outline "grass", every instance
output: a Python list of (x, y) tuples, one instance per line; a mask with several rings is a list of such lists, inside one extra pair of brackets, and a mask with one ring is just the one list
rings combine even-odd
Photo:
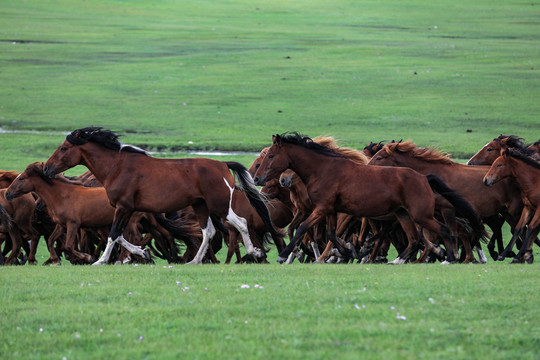
[[(312, 136), (333, 135), (344, 145), (361, 148), (371, 141), (411, 139), (421, 146), (435, 146), (465, 160), (498, 134), (517, 134), (529, 142), (538, 140), (540, 7), (540, 2), (476, 1), (304, 1), (215, 1), (29, 0), (2, 3), (0, 26), (0, 127), (11, 132), (0, 132), (0, 168), (22, 170), (32, 161), (45, 161), (71, 130), (93, 124), (123, 133), (122, 141), (160, 151), (207, 149), (257, 151), (270, 143), (272, 134), (293, 130)], [(272, 263), (268, 265), (155, 266), (58, 267), (6, 267), (1, 269), (0, 358), (48, 359), (107, 358), (365, 358), (538, 359), (540, 313), (533, 305), (538, 290), (538, 264), (511, 267), (504, 263), (453, 266), (303, 265), (282, 266)], [(252, 163), (253, 155), (215, 158)], [(79, 166), (69, 174), (82, 173), (85, 169)], [(41, 244), (41, 264), (46, 250)], [(179, 153), (161, 156), (189, 156)]]
[(70, 266), (58, 268), (42, 267), (7, 268), (2, 270), (2, 298), (10, 311), (3, 307), (2, 333), (4, 348), (0, 353), (1, 357), (48, 358), (208, 358), (327, 358), (335, 355), (341, 358), (499, 358), (537, 358), (540, 314), (529, 307), (539, 290), (537, 265), (523, 267), (492, 263), (485, 265), (408, 265), (396, 267), (383, 265), (291, 265), (194, 266), (169, 265), (109, 266), (94, 268)]
[(192, 148), (257, 151), (270, 142), (271, 134), (295, 130), (314, 136), (323, 134), (337, 136), (345, 145), (363, 148), (369, 141), (411, 138), (423, 146), (438, 146), (464, 159), (499, 133), (515, 133), (531, 141), (538, 140), (537, 124), (540, 66), (537, 55), (539, 7), (537, 3), (477, 2), (395, 2), (306, 2), (200, 1), (162, 2), (155, 4), (139, 1), (104, 1), (94, 2), (54, 0), (4, 4), (0, 48), (1, 74), (0, 125), (15, 130), (45, 130), (66, 131), (89, 125), (100, 125), (127, 133), (126, 141), (154, 148)]

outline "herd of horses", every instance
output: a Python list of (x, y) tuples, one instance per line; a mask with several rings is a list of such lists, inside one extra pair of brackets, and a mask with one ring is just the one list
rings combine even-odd
[[(432, 148), (422, 148), (410, 141), (372, 142), (361, 151), (339, 146), (331, 136), (310, 138), (293, 132), (273, 136), (271, 146), (263, 150), (248, 170), (238, 162), (223, 162), (204, 158), (160, 159), (148, 156), (144, 150), (121, 143), (114, 132), (98, 127), (88, 127), (73, 131), (45, 163), (32, 163), (21, 173), (0, 171), (0, 264), (36, 264), (36, 250), (41, 236), (45, 239), (50, 256), (44, 264), (60, 264), (62, 257), (74, 264), (147, 263), (157, 256), (171, 263), (199, 264), (218, 261), (215, 255), (225, 244), (228, 249), (226, 263), (236, 256), (236, 262), (265, 262), (271, 243), (279, 252), (278, 262), (306, 261), (315, 262), (386, 262), (391, 245), (399, 254), (392, 264), (432, 262), (450, 263), (487, 262), (481, 246), (486, 243), (493, 261), (513, 257), (512, 263), (533, 262), (533, 247), (540, 229), (540, 141), (528, 145), (515, 135), (502, 135), (489, 142), (465, 164), (455, 162), (447, 154)], [(65, 177), (61, 172), (80, 164), (89, 170), (79, 177)], [(505, 245), (502, 230), (504, 223), (509, 225), (513, 237)], [(239, 243), (244, 245), (246, 256), (241, 256)]]

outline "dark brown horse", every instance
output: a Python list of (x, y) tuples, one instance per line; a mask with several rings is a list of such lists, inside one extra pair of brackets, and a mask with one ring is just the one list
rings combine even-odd
[(371, 142), (366, 146), (364, 148), (362, 151), (363, 154), (369, 159), (379, 151), (384, 145), (384, 143), (382, 141), (377, 143)]
[(512, 238), (507, 248), (500, 257), (504, 259), (505, 255), (511, 250), (517, 238), (521, 234), (525, 233), (525, 240), (518, 253), (514, 258), (512, 263), (522, 262), (525, 254), (525, 259), (531, 264), (533, 260), (532, 253), (532, 247), (540, 229), (540, 163), (534, 159), (530, 158), (527, 154), (516, 149), (507, 149), (495, 161), (484, 177), (483, 181), (485, 185), (492, 186), (504, 179), (510, 177), (516, 181), (521, 191), (524, 207)]
[(2, 218), (2, 233), (8, 234), (11, 239), (12, 245), (10, 256), (5, 261), (6, 264), (13, 264), (15, 263), (23, 242), (23, 235), (27, 235), (31, 241), (30, 251), (28, 257), (29, 264), (36, 264), (35, 256), (40, 235), (32, 226), (35, 208), (35, 199), (30, 193), (12, 202), (5, 199), (6, 189), (0, 189), (0, 204), (9, 218)]
[(370, 164), (375, 165), (409, 167), (423, 174), (434, 174), (441, 178), (446, 184), (460, 194), (466, 201), (470, 203), (478, 215), (493, 231), (493, 235), (489, 245), (490, 251), (495, 260), (497, 254), (493, 250), (495, 240), (502, 242), (502, 234), (500, 230), (499, 213), (508, 214), (507, 218), (511, 226), (515, 226), (523, 205), (521, 201), (519, 187), (510, 179), (506, 179), (498, 183), (492, 188), (484, 187), (482, 180), (489, 168), (488, 166), (469, 166), (455, 162), (446, 155), (435, 149), (419, 147), (411, 141), (387, 144), (371, 159)]
[[(415, 224), (433, 232), (445, 239), (445, 244), (451, 244), (447, 227), (434, 218), (435, 198), (427, 177), (410, 169), (402, 168), (375, 167), (354, 163), (306, 137), (293, 133), (273, 136), (273, 143), (255, 175), (255, 182), (262, 186), (268, 179), (276, 178), (280, 173), (289, 168), (296, 172), (306, 185), (311, 200), (314, 205), (314, 210), (300, 226), (286, 249), (279, 254), (278, 262), (284, 262), (300, 238), (301, 239), (307, 230), (326, 218), (328, 222), (329, 238), (340, 250), (335, 233), (337, 212), (342, 212), (358, 217), (367, 217), (380, 218), (397, 217), (408, 236), (409, 244), (394, 263), (401, 263), (408, 260), (418, 242), (419, 235)], [(424, 238), (426, 249), (441, 255), (441, 249), (435, 247)], [(392, 179), (392, 181), (372, 181), (372, 179)], [(448, 261), (454, 261), (450, 250)]]
[(181, 159), (161, 159), (150, 157), (141, 149), (120, 143), (115, 133), (94, 126), (73, 131), (47, 161), (44, 168), (45, 174), (52, 177), (59, 173), (79, 164), (86, 166), (104, 186), (111, 204), (116, 208), (114, 219), (106, 249), (96, 264), (106, 263), (113, 245), (118, 241), (131, 252), (143, 256), (149, 256), (140, 248), (132, 245), (122, 237), (122, 233), (131, 215), (135, 211), (158, 213), (175, 211), (190, 206), (194, 209), (203, 233), (203, 242), (196, 256), (190, 263), (201, 263), (211, 239), (216, 231), (211, 218), (212, 214), (220, 218), (224, 218), (240, 231), (248, 253), (261, 258), (264, 254), (263, 249), (254, 248), (250, 239), (245, 220), (234, 213), (231, 206), (235, 183), (231, 170), (236, 174), (240, 186), (267, 226), (269, 231), (274, 232), (265, 203), (247, 171), (241, 164), (234, 162), (222, 162), (203, 158)]

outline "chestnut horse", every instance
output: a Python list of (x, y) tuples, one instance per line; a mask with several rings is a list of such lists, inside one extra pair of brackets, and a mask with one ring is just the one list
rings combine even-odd
[[(327, 218), (329, 238), (341, 252), (342, 249), (336, 239), (336, 213), (341, 212), (360, 217), (386, 218), (395, 216), (399, 220), (409, 239), (409, 246), (400, 254), (394, 263), (402, 263), (408, 260), (418, 242), (419, 235), (415, 224), (435, 233), (443, 238), (446, 244), (451, 243), (448, 228), (434, 218), (435, 202), (434, 194), (427, 177), (407, 168), (373, 167), (356, 163), (313, 141), (296, 133), (274, 135), (273, 143), (259, 167), (254, 178), (257, 184), (264, 185), (267, 179), (275, 178), (288, 168), (296, 172), (306, 185), (314, 210), (298, 228), (293, 238), (284, 251), (279, 254), (278, 262), (284, 262), (298, 241), (308, 229)], [(442, 251), (424, 238), (427, 251), (433, 251), (440, 255)], [(454, 261), (453, 253), (448, 251), (448, 261)], [(374, 179), (392, 179), (392, 181), (371, 181)]]
[(12, 264), (16, 263), (18, 255), (23, 243), (23, 234), (27, 235), (31, 241), (30, 251), (28, 255), (28, 260), (30, 264), (36, 264), (35, 256), (40, 235), (32, 226), (32, 222), (36, 205), (34, 197), (29, 193), (13, 202), (9, 201), (5, 199), (6, 189), (0, 189), (0, 205), (3, 209), (4, 215), (1, 220), (2, 221), (0, 232), (8, 234), (11, 239), (12, 245), (11, 252), (4, 264)]
[(140, 248), (131, 244), (123, 238), (122, 233), (133, 212), (142, 211), (155, 213), (170, 212), (190, 206), (194, 209), (203, 234), (203, 241), (196, 256), (190, 263), (200, 264), (208, 248), (210, 240), (216, 231), (210, 215), (224, 218), (240, 231), (248, 253), (261, 258), (265, 253), (260, 249), (254, 248), (249, 236), (246, 220), (240, 217), (232, 210), (231, 205), (235, 184), (234, 178), (229, 169), (234, 172), (242, 189), (270, 232), (274, 232), (265, 202), (244, 166), (236, 162), (223, 162), (202, 158), (180, 159), (161, 159), (150, 157), (141, 149), (120, 143), (116, 134), (98, 127), (88, 127), (73, 131), (47, 161), (44, 167), (45, 174), (51, 177), (79, 164), (86, 166), (104, 186), (111, 204), (116, 208), (114, 218), (106, 248), (102, 256), (95, 264), (99, 265), (107, 262), (114, 244), (118, 241), (132, 253), (148, 257), (147, 253)]
[(50, 179), (43, 174), (43, 164), (35, 162), (29, 165), (12, 183), (6, 190), (5, 198), (11, 200), (32, 192), (36, 193), (45, 204), (52, 219), (57, 225), (53, 233), (48, 239), (47, 244), (53, 264), (59, 264), (60, 262), (53, 245), (56, 240), (66, 232), (66, 238), (64, 249), (69, 255), (71, 263), (92, 263), (92, 256), (86, 253), (77, 251), (75, 245), (81, 228), (107, 229), (113, 221), (114, 209), (110, 204), (103, 188), (86, 187), (57, 179)]
[(500, 260), (504, 259), (505, 255), (510, 251), (519, 235), (525, 233), (525, 240), (518, 253), (511, 262), (514, 263), (522, 262), (524, 254), (528, 254), (524, 259), (531, 264), (533, 260), (532, 251), (532, 247), (537, 236), (540, 230), (540, 163), (523, 152), (516, 149), (507, 149), (495, 160), (483, 179), (483, 183), (488, 186), (492, 186), (505, 178), (511, 177), (515, 179), (521, 191), (524, 207), (512, 238), (509, 244), (505, 250), (500, 256)]
[(493, 235), (488, 247), (493, 258), (497, 259), (497, 254), (493, 249), (495, 240), (502, 242), (502, 234), (498, 217), (501, 212), (509, 214), (506, 218), (511, 227), (515, 226), (523, 205), (520, 196), (519, 187), (510, 179), (506, 179), (496, 184), (494, 188), (488, 188), (484, 186), (482, 180), (489, 168), (488, 166), (469, 166), (455, 162), (446, 155), (435, 149), (419, 147), (411, 141), (387, 144), (371, 159), (370, 164), (377, 165), (409, 167), (423, 174), (434, 174), (441, 178), (446, 184), (460, 194), (466, 201), (470, 203), (478, 215), (493, 231)]

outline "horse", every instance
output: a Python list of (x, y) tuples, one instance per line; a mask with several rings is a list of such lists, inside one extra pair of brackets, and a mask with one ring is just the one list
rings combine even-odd
[[(297, 173), (306, 185), (311, 200), (314, 205), (314, 210), (298, 228), (293, 238), (284, 251), (279, 254), (278, 262), (283, 263), (298, 241), (312, 227), (326, 218), (328, 222), (328, 236), (341, 252), (343, 250), (337, 242), (335, 230), (337, 212), (342, 212), (358, 217), (381, 218), (396, 217), (407, 234), (409, 241), (407, 248), (399, 254), (394, 263), (404, 263), (412, 253), (419, 237), (416, 224), (442, 237), (447, 245), (451, 243), (448, 228), (434, 218), (435, 204), (435, 197), (427, 177), (409, 168), (374, 167), (355, 163), (306, 137), (296, 133), (285, 133), (273, 136), (273, 143), (256, 172), (254, 180), (256, 184), (263, 185), (269, 179), (274, 178), (289, 168)], [(432, 251), (443, 257), (442, 250), (423, 238), (427, 252)], [(448, 261), (454, 261), (453, 252), (448, 252)], [(392, 179), (392, 181), (372, 181), (372, 179)]]
[(32, 224), (35, 208), (35, 198), (29, 193), (13, 202), (7, 201), (5, 197), (6, 189), (0, 189), (0, 205), (7, 216), (3, 216), (1, 233), (8, 234), (11, 239), (12, 245), (10, 256), (5, 260), (5, 264), (14, 264), (19, 254), (23, 241), (22, 237), (25, 233), (30, 239), (31, 244), (28, 256), (28, 260), (30, 264), (36, 264), (35, 256), (40, 235), (34, 228)]
[(518, 148), (523, 152), (527, 152), (531, 156), (536, 153), (535, 149), (535, 145), (527, 146), (523, 141), (523, 139), (515, 135), (504, 135), (502, 134), (485, 145), (474, 155), (467, 161), (466, 165), (490, 165), (500, 156), (501, 152), (508, 148)]
[(482, 180), (490, 166), (469, 166), (455, 162), (447, 154), (431, 148), (421, 148), (409, 140), (403, 142), (386, 144), (370, 161), (370, 165), (409, 167), (423, 174), (434, 174), (441, 178), (446, 184), (460, 194), (467, 202), (471, 204), (478, 216), (494, 231), (488, 247), (493, 258), (497, 260), (497, 254), (494, 250), (494, 241), (502, 242), (502, 233), (500, 227), (499, 214), (504, 212), (511, 227), (515, 226), (515, 220), (519, 215), (523, 206), (520, 196), (520, 191), (516, 184), (510, 179), (503, 180), (490, 189), (484, 186)]
[(512, 238), (509, 244), (505, 250), (500, 256), (500, 260), (504, 259), (505, 254), (510, 251), (519, 235), (525, 232), (525, 240), (518, 253), (513, 259), (512, 263), (522, 262), (525, 253), (529, 255), (524, 258), (529, 263), (533, 263), (532, 247), (537, 236), (540, 230), (540, 163), (530, 157), (525, 153), (517, 149), (506, 149), (493, 163), (489, 170), (485, 175), (483, 179), (483, 183), (488, 186), (492, 186), (504, 179), (510, 177), (516, 181), (521, 191), (524, 207)]
[(384, 143), (382, 141), (377, 143), (371, 142), (366, 146), (364, 148), (362, 151), (363, 154), (369, 159), (376, 153), (384, 146)]
[(88, 127), (75, 130), (68, 135), (65, 140), (45, 163), (44, 172), (49, 178), (79, 164), (86, 166), (104, 186), (108, 197), (115, 210), (114, 218), (105, 251), (95, 265), (100, 265), (106, 263), (114, 244), (118, 241), (131, 252), (141, 256), (149, 257), (148, 252), (131, 244), (123, 238), (122, 233), (133, 211), (142, 211), (156, 213), (171, 212), (190, 206), (194, 209), (203, 234), (203, 241), (196, 255), (190, 264), (200, 264), (208, 248), (209, 242), (216, 231), (210, 215), (224, 218), (240, 231), (248, 253), (260, 257), (264, 257), (264, 251), (253, 246), (249, 236), (246, 220), (238, 216), (231, 207), (232, 199), (235, 187), (235, 180), (229, 169), (233, 172), (238, 180), (237, 186), (243, 190), (249, 201), (263, 220), (270, 232), (275, 233), (265, 202), (244, 166), (236, 162), (224, 162), (203, 158), (177, 159), (161, 159), (148, 156), (145, 151), (136, 147), (120, 143), (116, 134), (100, 127)]

